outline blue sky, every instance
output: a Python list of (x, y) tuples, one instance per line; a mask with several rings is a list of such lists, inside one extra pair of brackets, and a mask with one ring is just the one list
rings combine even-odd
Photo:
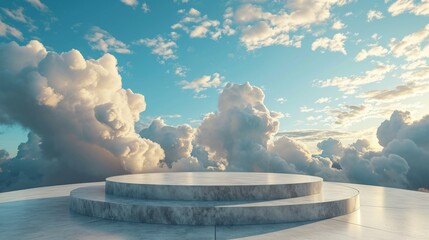
[[(148, 125), (152, 119), (161, 116), (168, 124), (175, 125), (187, 123), (197, 127), (206, 113), (216, 111), (219, 92), (227, 82), (240, 83), (248, 82), (263, 89), (267, 107), (284, 115), (280, 120), (280, 132), (304, 132), (308, 129), (349, 133), (336, 136), (347, 143), (363, 137), (370, 140), (373, 148), (379, 148), (375, 134), (376, 127), (395, 110), (410, 111), (413, 118), (418, 119), (427, 114), (429, 68), (426, 62), (429, 54), (428, 45), (428, 1), (377, 0), (373, 1), (341, 0), (320, 1), (320, 5), (310, 1), (121, 1), (78, 1), (31, 0), (27, 1), (3, 1), (0, 5), (0, 42), (7, 43), (13, 41), (25, 46), (31, 39), (38, 39), (49, 51), (62, 52), (77, 49), (87, 59), (92, 58), (97, 59), (107, 52), (113, 54), (118, 60), (123, 87), (144, 95), (148, 107), (141, 115), (142, 125)], [(26, 141), (27, 130), (17, 124), (0, 126), (0, 147), (15, 155), (19, 143)], [(399, 86), (407, 87), (407, 91), (393, 91), (383, 97), (376, 91), (393, 90)], [(300, 138), (313, 150), (317, 141)]]

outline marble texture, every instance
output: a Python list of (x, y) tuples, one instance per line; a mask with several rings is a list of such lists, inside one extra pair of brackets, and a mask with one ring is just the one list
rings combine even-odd
[(291, 174), (261, 173), (229, 172), (186, 172), (182, 173), (158, 173), (138, 174), (110, 177), (106, 179), (106, 193), (111, 195), (142, 199), (171, 200), (192, 200), (215, 201), (256, 200), (267, 200), (280, 199), (304, 196), (320, 193), (323, 183), (322, 178), (310, 176)]
[(81, 184), (67, 185), (39, 188), (10, 192), (0, 193), (0, 239), (14, 240), (29, 239), (104, 239), (108, 240), (137, 239), (266, 239), (294, 239), (298, 240), (327, 239), (353, 240), (357, 239), (420, 240), (427, 240), (429, 235), (429, 194), (420, 192), (364, 185), (342, 184), (358, 189), (360, 193), (361, 209), (352, 213), (327, 220), (281, 224), (222, 226), (206, 226), (162, 225), (114, 221), (97, 218), (88, 217), (69, 211), (69, 193), (71, 189), (89, 186), (101, 186), (105, 183), (87, 183)]
[(72, 191), (70, 195), (70, 209), (84, 215), (116, 220), (125, 221), (164, 224), (201, 225), (231, 225), (281, 223), (324, 219), (346, 214), (355, 211), (359, 208), (359, 193), (356, 189), (332, 183), (325, 183), (321, 193), (307, 196), (277, 200), (257, 201), (187, 201), (153, 200), (134, 199), (110, 195), (106, 195), (103, 186), (97, 186), (81, 188)]

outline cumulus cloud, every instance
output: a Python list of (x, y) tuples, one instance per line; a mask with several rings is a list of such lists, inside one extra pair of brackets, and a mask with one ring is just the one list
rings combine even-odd
[(197, 93), (204, 91), (209, 88), (216, 88), (220, 86), (224, 77), (222, 76), (218, 73), (215, 73), (210, 76), (211, 75), (205, 75), (190, 82), (185, 80), (180, 81), (179, 83), (182, 87), (182, 89), (187, 89), (192, 90)]
[(429, 116), (425, 116), (421, 120), (413, 122), (411, 121), (410, 112), (405, 112), (395, 111), (391, 116), (389, 120), (384, 121), (377, 130), (377, 136), (379, 140), (379, 144), (384, 147), (383, 152), (387, 154), (395, 154), (406, 160), (410, 168), (407, 174), (407, 178), (412, 188), (416, 189), (421, 187), (428, 188), (429, 184), (429, 137)]
[(356, 61), (362, 61), (371, 56), (381, 57), (385, 56), (388, 52), (389, 51), (385, 48), (381, 46), (374, 46), (367, 50), (363, 49), (356, 55), (355, 60)]
[(347, 38), (344, 34), (340, 33), (334, 35), (332, 39), (325, 37), (319, 38), (315, 40), (312, 44), (311, 49), (314, 51), (320, 48), (328, 50), (332, 52), (340, 52), (346, 55), (347, 53), (344, 47), (344, 43)]
[(369, 10), (367, 14), (367, 21), (370, 22), (374, 20), (379, 20), (383, 18), (384, 17), (381, 11), (373, 10)]
[(218, 112), (210, 113), (206, 115), (198, 130), (196, 141), (199, 146), (203, 147), (215, 161), (226, 161), (226, 170), (247, 171), (260, 171), (289, 172), (294, 171), (292, 166), (279, 157), (267, 151), (269, 143), (278, 130), (279, 121), (278, 123), (279, 114), (268, 110), (263, 102), (265, 96), (261, 89), (250, 85), (249, 83), (239, 85), (228, 83), (219, 97), (218, 108)]
[(5, 37), (13, 36), (13, 37), (18, 39), (21, 40), (23, 39), (23, 35), (22, 32), (15, 28), (5, 23), (0, 19), (0, 36)]
[(393, 15), (391, 16), (396, 16), (405, 12), (409, 12), (414, 14), (417, 15), (429, 15), (429, 1), (427, 0), (422, 0), (417, 2), (417, 3), (413, 0), (396, 0), (388, 9), (388, 11)]
[(193, 149), (192, 142), (194, 137), (195, 131), (191, 126), (187, 125), (182, 125), (175, 127), (166, 125), (162, 119), (158, 118), (153, 121), (148, 128), (144, 129), (140, 132), (140, 136), (144, 138), (149, 139), (155, 142), (160, 144), (165, 151), (165, 158), (161, 162), (161, 164), (165, 164), (171, 168), (174, 163), (183, 158), (187, 158), (191, 157), (191, 153)]
[(105, 53), (109, 52), (113, 52), (123, 54), (127, 54), (131, 53), (131, 50), (129, 50), (129, 46), (122, 42), (118, 40), (109, 33), (106, 31), (96, 26), (92, 27), (90, 33), (85, 36), (85, 37), (89, 42), (90, 45), (92, 49), (101, 51)]
[[(40, 147), (40, 155), (34, 156), (35, 162), (25, 161), (21, 158), (7, 161), (9, 167), (3, 168), (2, 174), (28, 174), (21, 171), (19, 165), (32, 164), (39, 167), (33, 171), (39, 172), (39, 179), (33, 184), (54, 184), (72, 182), (101, 180), (105, 177), (126, 172), (140, 172), (158, 168), (159, 160), (164, 159), (164, 152), (158, 144), (140, 137), (134, 130), (134, 125), (139, 119), (139, 115), (146, 107), (144, 96), (122, 88), (121, 78), (116, 65), (117, 61), (112, 55), (106, 54), (98, 60), (85, 60), (79, 51), (73, 50), (64, 53), (48, 52), (40, 42), (32, 40), (27, 46), (20, 46), (14, 42), (0, 45), (0, 112), (6, 114), (8, 118), (32, 131), (28, 144)], [(9, 190), (20, 186), (13, 185), (1, 186)]]
[(176, 59), (177, 57), (175, 54), (175, 49), (177, 48), (177, 44), (172, 40), (165, 39), (160, 36), (155, 37), (157, 38), (147, 38), (138, 40), (135, 44), (143, 45), (152, 49), (151, 53), (157, 55), (163, 60), (161, 61), (172, 59)]
[[(429, 154), (429, 115), (415, 123), (410, 121), (409, 113), (394, 112), (391, 117), (380, 125), (377, 135), (383, 150), (378, 152), (371, 151), (368, 141), (359, 140), (349, 146), (343, 146), (341, 142), (333, 138), (324, 139), (317, 145), (321, 153), (312, 155), (306, 147), (287, 136), (309, 137), (344, 136), (350, 133), (316, 131), (279, 134), (279, 120), (282, 114), (269, 110), (264, 103), (265, 93), (259, 88), (248, 84), (226, 84), (219, 97), (217, 112), (207, 113), (197, 129), (187, 125), (170, 126), (160, 119), (154, 119), (150, 125), (137, 133), (134, 129), (140, 113), (145, 110), (146, 104), (143, 96), (122, 88), (114, 56), (107, 54), (96, 60), (85, 60), (77, 50), (64, 53), (47, 52), (39, 41), (32, 41), (26, 46), (20, 46), (14, 43), (0, 45), (0, 56), (0, 114), (31, 130), (27, 142), (19, 145), (17, 157), (11, 158), (4, 151), (0, 151), (0, 181), (2, 190), (84, 181), (100, 180), (107, 176), (132, 172), (183, 171), (259, 171), (310, 174), (323, 177), (327, 181), (353, 182), (397, 187), (428, 188)], [(364, 105), (343, 105), (344, 110), (335, 113), (339, 122), (359, 117), (366, 110)]]

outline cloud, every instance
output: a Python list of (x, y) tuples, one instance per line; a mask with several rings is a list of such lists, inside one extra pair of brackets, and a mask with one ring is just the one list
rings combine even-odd
[(190, 82), (189, 82), (185, 80), (180, 81), (179, 83), (182, 87), (182, 89), (187, 89), (192, 90), (197, 93), (204, 91), (209, 88), (216, 88), (220, 86), (221, 86), (223, 78), (225, 77), (221, 76), (219, 73), (214, 73), (210, 76), (211, 75), (205, 75)]
[(40, 1), (42, 0), (25, 0), (38, 10), (43, 12), (47, 12), (49, 10), (47, 6)]
[(319, 155), (323, 157), (340, 156), (343, 154), (344, 149), (340, 141), (332, 138), (328, 138), (318, 143), (317, 146), (323, 152)]
[(340, 30), (344, 28), (345, 26), (346, 25), (339, 20), (338, 20), (334, 22), (331, 28), (335, 30)]
[(321, 141), (327, 138), (343, 138), (350, 135), (352, 133), (339, 131), (331, 130), (296, 130), (294, 131), (280, 132), (275, 135), (279, 137), (284, 136), (300, 141), (306, 142), (310, 142)]
[(150, 12), (150, 7), (149, 6), (146, 2), (141, 4), (143, 5), (141, 7), (144, 13), (146, 13)]
[(364, 98), (367, 101), (397, 101), (401, 99), (408, 98), (408, 97), (420, 95), (429, 91), (429, 83), (419, 83), (411, 82), (401, 85), (397, 85), (395, 88), (387, 90), (375, 90), (369, 91), (359, 95), (360, 98)]
[(22, 7), (20, 7), (15, 10), (11, 10), (6, 8), (2, 8), (2, 9), (7, 16), (15, 20), (16, 21), (27, 24), (29, 27), (29, 31), (33, 31), (37, 29), (37, 27), (33, 24), (33, 20), (25, 15), (24, 12), (24, 8)]
[(187, 33), (188, 33), (191, 38), (204, 38), (209, 37), (214, 40), (218, 40), (223, 34), (229, 36), (234, 34), (235, 30), (231, 28), (232, 20), (231, 8), (226, 8), (224, 15), (224, 20), (222, 25), (220, 21), (216, 20), (209, 19), (207, 15), (202, 15), (201, 12), (194, 8), (191, 8), (179, 22), (171, 26), (172, 30), (181, 29)]
[(302, 106), (304, 107), (300, 107), (300, 112), (305, 112), (306, 113), (307, 112), (311, 112), (315, 110), (312, 108), (306, 107), (308, 106)]
[(161, 162), (161, 164), (166, 164), (170, 169), (174, 163), (183, 158), (190, 158), (193, 149), (192, 142), (194, 137), (195, 131), (191, 126), (187, 125), (182, 125), (175, 127), (166, 125), (162, 119), (158, 118), (158, 119), (153, 120), (149, 127), (140, 131), (140, 135), (144, 138), (149, 139), (159, 144), (164, 150), (165, 154), (165, 158)]
[(138, 40), (135, 44), (143, 45), (152, 49), (151, 53), (157, 55), (163, 60), (161, 61), (172, 59), (177, 59), (177, 57), (175, 54), (175, 50), (173, 49), (177, 48), (177, 44), (172, 40), (165, 39), (160, 36), (155, 37), (157, 38), (147, 38)]
[(345, 110), (333, 109), (335, 110), (330, 110), (330, 113), (333, 114), (336, 119), (335, 124), (341, 125), (345, 123), (351, 124), (350, 123), (351, 121), (360, 118), (365, 111), (366, 108), (365, 105), (356, 105), (358, 106), (352, 105), (344, 105), (343, 108)]
[(395, 66), (391, 64), (386, 64), (378, 62), (375, 68), (371, 70), (366, 71), (364, 74), (355, 76), (343, 77), (336, 77), (322, 81), (318, 81), (317, 84), (321, 87), (329, 87), (331, 86), (338, 87), (338, 89), (346, 94), (353, 94), (360, 86), (375, 82), (378, 82), (384, 79), (385, 75), (393, 70)]
[(20, 40), (23, 40), (23, 36), (22, 32), (15, 28), (5, 23), (0, 19), (0, 36), (5, 37), (12, 36)]
[(129, 50), (129, 46), (113, 37), (111, 34), (104, 30), (96, 26), (92, 27), (90, 33), (85, 36), (85, 37), (89, 42), (90, 45), (92, 49), (101, 51), (105, 53), (109, 52), (113, 52), (123, 54), (130, 54), (132, 50)]
[(319, 48), (326, 49), (332, 52), (340, 52), (346, 55), (347, 53), (344, 47), (344, 43), (347, 38), (344, 34), (338, 33), (334, 35), (332, 39), (330, 39), (326, 37), (316, 39), (312, 44), (311, 49), (314, 51), (318, 49)]
[(399, 156), (406, 160), (410, 168), (407, 174), (407, 178), (411, 187), (415, 189), (422, 187), (427, 189), (429, 185), (429, 140), (428, 136), (429, 130), (429, 116), (425, 116), (420, 121), (411, 122), (411, 118), (409, 112), (404, 112), (396, 111), (391, 115), (390, 119), (383, 122), (378, 129), (377, 134), (380, 144), (384, 147), (383, 152), (386, 154), (394, 154)]
[(176, 66), (175, 73), (174, 71), (175, 75), (179, 76), (184, 77), (186, 76), (186, 72), (189, 70), (187, 68), (182, 66), (178, 66), (177, 68)]
[(219, 162), (225, 162), (226, 170), (237, 171), (263, 171), (286, 172), (294, 172), (293, 167), (275, 154), (270, 153), (267, 149), (270, 141), (278, 130), (280, 114), (268, 110), (263, 102), (265, 96), (261, 89), (253, 86), (248, 83), (241, 85), (228, 83), (222, 92), (219, 97), (218, 108), (217, 112), (207, 114), (199, 127), (196, 139), (196, 143), (205, 149), (214, 161)]
[(373, 10), (369, 10), (367, 14), (367, 21), (370, 22), (374, 20), (379, 20), (383, 18), (384, 18), (384, 17), (381, 11)]
[(388, 52), (389, 51), (385, 48), (381, 46), (374, 46), (367, 50), (363, 49), (356, 55), (355, 60), (357, 62), (365, 60), (368, 57), (372, 56), (381, 57), (385, 56)]
[(328, 97), (322, 97), (324, 98), (320, 98), (315, 101), (315, 103), (321, 104), (324, 103), (328, 103), (332, 100)]
[[(11, 159), (8, 163), (8, 167), (1, 167), (4, 174), (27, 175), (26, 171), (21, 172), (21, 165), (34, 164), (34, 173), (30, 177), (39, 176), (34, 181), (34, 185), (54, 184), (101, 180), (108, 176), (130, 172), (150, 171), (158, 167), (159, 160), (164, 159), (164, 152), (158, 144), (140, 137), (134, 130), (134, 125), (139, 119), (139, 115), (146, 107), (144, 96), (122, 88), (121, 78), (116, 65), (118, 61), (109, 53), (96, 60), (85, 60), (79, 51), (73, 50), (64, 53), (48, 52), (40, 42), (34, 40), (25, 46), (20, 46), (14, 42), (0, 45), (0, 112), (6, 115), (16, 123), (32, 131), (28, 143), (32, 146), (37, 143), (39, 155), (34, 155), (35, 162), (24, 161), (25, 158)], [(1, 185), (6, 189), (17, 189), (12, 183), (7, 186)]]
[(425, 0), (421, 0), (420, 3), (416, 4), (414, 0), (396, 0), (388, 9), (388, 11), (393, 15), (391, 16), (396, 16), (405, 12), (409, 12), (414, 14), (417, 15), (429, 15), (429, 1)]
[(288, 100), (282, 97), (278, 98), (275, 100), (281, 104), (282, 104), (286, 102)]
[(390, 50), (395, 57), (404, 57), (408, 61), (414, 61), (419, 59), (426, 58), (429, 54), (429, 45), (422, 46), (429, 38), (429, 23), (424, 28), (418, 31), (405, 36), (402, 40), (398, 41), (396, 39), (392, 39), (389, 44)]
[(127, 5), (132, 7), (136, 7), (138, 5), (138, 1), (136, 0), (121, 0), (121, 2)]
[(301, 29), (310, 29), (311, 26), (324, 22), (330, 18), (331, 14), (331, 9), (335, 6), (342, 6), (349, 1), (335, 0), (323, 0), (315, 2), (310, 0), (294, 0), (287, 3), (284, 9), (280, 9), (277, 13), (265, 11), (260, 7), (253, 4), (246, 4), (242, 5), (235, 11), (234, 16), (235, 23), (237, 23), (242, 33), (240, 39), (249, 52), (256, 49), (273, 45), (277, 45), (301, 47), (301, 42), (304, 36), (299, 34), (291, 35)]

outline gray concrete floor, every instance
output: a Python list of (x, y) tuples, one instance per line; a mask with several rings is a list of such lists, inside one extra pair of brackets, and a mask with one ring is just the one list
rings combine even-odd
[(0, 239), (162, 239), (429, 239), (429, 194), (420, 192), (371, 186), (351, 184), (343, 184), (360, 190), (361, 209), (354, 213), (326, 220), (311, 222), (304, 222), (289, 224), (255, 225), (225, 227), (219, 226), (187, 226), (159, 225), (111, 221), (83, 216), (70, 212), (68, 206), (68, 195), (71, 190), (79, 187), (97, 185), (102, 183), (84, 183), (31, 189), (4, 193), (0, 193)]

